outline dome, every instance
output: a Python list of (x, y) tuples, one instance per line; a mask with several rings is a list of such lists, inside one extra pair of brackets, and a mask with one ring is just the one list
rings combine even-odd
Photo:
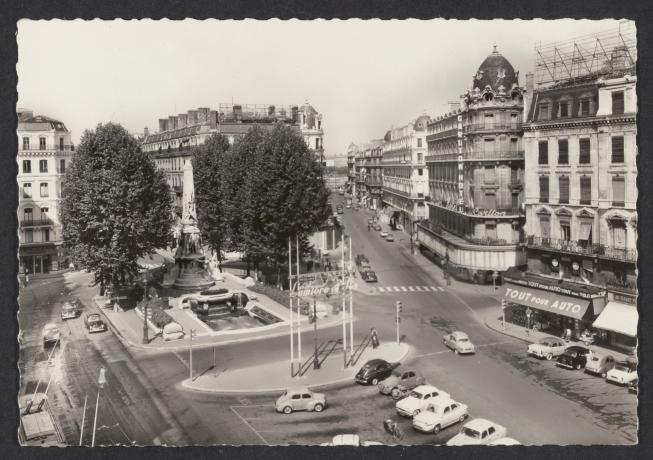
[(477, 88), (482, 91), (488, 86), (496, 93), (502, 85), (506, 91), (510, 90), (514, 84), (518, 84), (517, 74), (508, 60), (498, 52), (495, 44), (493, 52), (483, 61), (473, 79), (472, 89)]

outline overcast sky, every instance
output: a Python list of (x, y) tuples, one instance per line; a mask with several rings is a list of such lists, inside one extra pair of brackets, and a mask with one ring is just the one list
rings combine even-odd
[(323, 116), (325, 150), (329, 156), (344, 153), (348, 144), (382, 137), (389, 128), (400, 126), (424, 112), (438, 116), (472, 84), (472, 77), (494, 44), (520, 74), (520, 84), (524, 85), (524, 75), (533, 70), (535, 42), (546, 43), (617, 28), (617, 20), (591, 21), (565, 20), (549, 21), (470, 21), (420, 20), (398, 21), (325, 20), (307, 21), (149, 21), (67, 21), (19, 21), (18, 106), (65, 122), (76, 143), (84, 130), (106, 121), (119, 122), (131, 132), (141, 133), (146, 125), (152, 132), (158, 129), (158, 119), (202, 106), (216, 108), (221, 103), (300, 105), (307, 99)]

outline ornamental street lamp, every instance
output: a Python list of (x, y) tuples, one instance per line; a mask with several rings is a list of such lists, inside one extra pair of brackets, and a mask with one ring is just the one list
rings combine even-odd
[(143, 308), (142, 307), (143, 315), (143, 337), (142, 344), (149, 344), (148, 328), (147, 319), (148, 314), (147, 295), (147, 272), (144, 272), (143, 276), (144, 290), (143, 298), (142, 302)]
[(527, 329), (530, 330), (530, 320), (532, 313), (531, 309), (529, 308), (528, 307), (526, 311), (527, 323)]
[(317, 317), (316, 300), (316, 297), (313, 298), (313, 312), (314, 334), (314, 352), (313, 369), (320, 369), (320, 363), (318, 357), (318, 347), (317, 324)]
[(505, 324), (505, 310), (507, 306), (505, 300), (502, 300), (501, 302), (502, 314), (502, 330), (504, 330), (506, 329)]
[(98, 381), (98, 391), (96, 401), (93, 429), (92, 442), (91, 447), (95, 447), (95, 442), (97, 422), (99, 402), (100, 392), (103, 388), (106, 383), (105, 368), (101, 366)]

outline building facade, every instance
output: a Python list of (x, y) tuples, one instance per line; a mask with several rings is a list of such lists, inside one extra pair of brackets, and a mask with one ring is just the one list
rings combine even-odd
[(309, 103), (300, 106), (250, 105), (228, 104), (219, 104), (219, 110), (212, 110), (206, 107), (159, 119), (159, 131), (151, 135), (146, 127), (141, 148), (151, 156), (157, 167), (165, 172), (170, 187), (177, 214), (181, 216), (182, 202), (183, 168), (185, 161), (192, 159), (196, 148), (205, 143), (210, 136), (219, 133), (225, 136), (231, 144), (243, 137), (255, 125), (267, 130), (271, 129), (278, 123), (288, 124), (301, 133), (308, 147), (315, 155), (322, 165), (327, 166), (324, 156), (322, 116)]
[[(608, 63), (583, 78), (560, 78), (548, 85), (537, 85), (530, 100), (524, 137), (526, 156), (526, 240), (528, 251), (528, 268), (509, 275), (504, 296), (510, 306), (509, 311), (519, 319), (529, 313), (531, 325), (535, 322), (557, 332), (571, 330), (577, 337), (585, 330), (594, 332), (601, 343), (631, 351), (636, 346), (637, 314), (636, 306), (637, 218), (636, 156), (637, 110), (635, 62), (627, 47), (620, 45), (610, 51)], [(554, 308), (555, 300), (569, 304), (570, 308)], [(516, 292), (533, 294), (528, 300)], [(536, 304), (531, 299), (543, 299)]]
[(366, 146), (364, 151), (365, 163), (365, 189), (367, 198), (366, 203), (369, 208), (374, 210), (382, 208), (383, 190), (383, 167), (382, 163), (383, 153), (383, 147), (384, 141), (381, 139), (371, 141)]
[(20, 272), (32, 275), (54, 274), (67, 268), (63, 244), (62, 229), (59, 217), (59, 206), (64, 175), (74, 153), (70, 132), (62, 122), (40, 115), (34, 116), (32, 111), (18, 109), (18, 170), (19, 202), (18, 207)]
[(347, 160), (348, 177), (347, 180), (347, 192), (353, 194), (351, 195), (356, 195), (355, 191), (356, 175), (355, 160), (358, 154), (358, 146), (351, 142), (347, 149), (347, 154), (346, 152)]
[(427, 128), (430, 118), (426, 115), (422, 115), (414, 121), (402, 127), (389, 130), (384, 137), (382, 162), (383, 174), (383, 195), (382, 199), (385, 210), (390, 216), (390, 227), (397, 229), (402, 228), (408, 233), (412, 235), (415, 230), (414, 225), (427, 217), (425, 198), (428, 192), (428, 173), (425, 161), (427, 150), (426, 138)]
[(419, 225), (418, 236), (421, 248), (431, 252), (443, 261), (451, 274), (461, 279), (476, 282), (491, 282), (498, 277), (498, 273), (526, 263), (526, 255), (522, 246), (524, 217), (522, 205), (524, 193), (524, 159), (522, 122), (525, 90), (519, 86), (518, 76), (509, 61), (498, 52), (496, 48), (481, 64), (474, 78), (472, 89), (463, 96), (458, 109), (436, 118), (427, 125), (428, 155), (426, 159), (429, 180), (428, 205), (428, 220)]

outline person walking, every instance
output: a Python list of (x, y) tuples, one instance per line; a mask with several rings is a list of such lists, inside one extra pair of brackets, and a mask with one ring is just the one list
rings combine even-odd
[(29, 271), (27, 270), (25, 271), (24, 282), (24, 287), (26, 288), (29, 282)]

